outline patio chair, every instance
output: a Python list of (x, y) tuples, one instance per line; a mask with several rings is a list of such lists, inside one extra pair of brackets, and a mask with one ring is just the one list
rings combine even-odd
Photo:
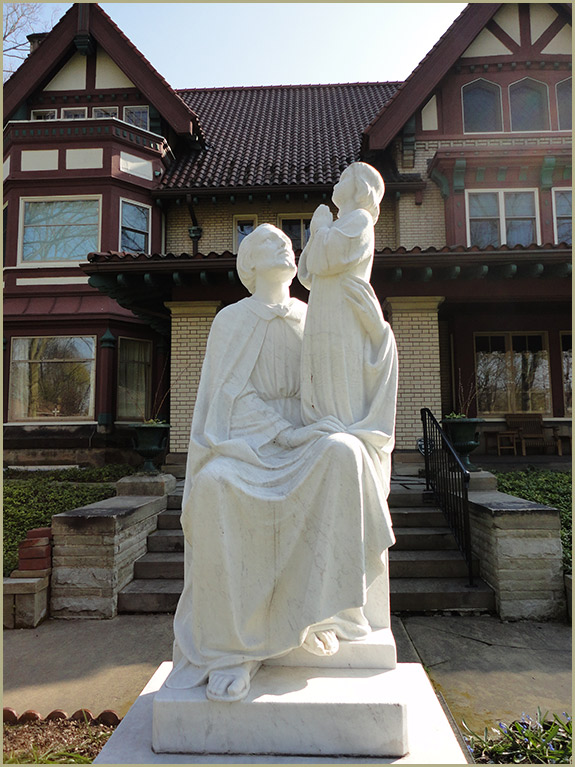
[[(547, 426), (543, 424), (543, 418), (541, 414), (507, 414), (505, 418), (508, 430), (513, 431), (517, 433), (517, 438), (521, 445), (521, 452), (523, 456), (527, 455), (526, 448), (529, 446), (539, 447), (543, 452), (546, 447), (551, 447), (555, 448), (559, 456), (563, 456), (561, 437), (560, 438), (557, 426)], [(553, 434), (548, 434), (550, 429)]]

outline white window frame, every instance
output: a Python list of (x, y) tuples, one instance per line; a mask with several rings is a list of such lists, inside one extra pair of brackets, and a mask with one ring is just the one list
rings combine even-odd
[(88, 415), (84, 417), (80, 416), (61, 417), (55, 416), (52, 418), (45, 416), (38, 418), (27, 417), (15, 420), (12, 418), (13, 414), (11, 403), (9, 399), (8, 407), (9, 411), (8, 422), (15, 424), (21, 424), (25, 423), (36, 424), (47, 423), (45, 424), (64, 423), (68, 424), (79, 423), (89, 423), (95, 421), (96, 385), (96, 381), (98, 354), (97, 336), (90, 334), (71, 334), (65, 335), (51, 334), (46, 336), (36, 335), (14, 336), (11, 340), (10, 352), (9, 373), (10, 378), (8, 386), (8, 390), (10, 394), (12, 383), (12, 366), (13, 362), (19, 362), (13, 359), (13, 353), (14, 341), (26, 339), (49, 338), (88, 338), (93, 339), (94, 345), (94, 356), (92, 359), (93, 363), (91, 368), (90, 389), (90, 400), (89, 404)]
[(17, 268), (36, 269), (49, 267), (60, 268), (69, 268), (81, 264), (82, 260), (74, 261), (70, 260), (52, 261), (41, 261), (29, 262), (23, 261), (22, 255), (23, 247), (24, 223), (24, 213), (25, 203), (34, 202), (45, 202), (75, 200), (98, 200), (98, 241), (96, 250), (100, 250), (101, 246), (102, 220), (102, 194), (96, 195), (70, 195), (26, 197), (20, 197), (18, 231)]
[[(61, 111), (61, 120), (68, 120), (87, 119), (87, 107), (63, 107)], [(67, 112), (71, 112), (73, 111), (78, 112), (82, 112), (82, 116), (72, 117), (66, 117), (65, 114)]]
[[(145, 104), (140, 105), (129, 105), (123, 107), (122, 117), (123, 121), (137, 129), (145, 130), (149, 131), (150, 123), (149, 105)], [(134, 125), (126, 120), (126, 111), (131, 109), (133, 110), (140, 109), (138, 110), (145, 109), (147, 114), (147, 128), (142, 128), (139, 126)]]
[[(94, 106), (91, 111), (91, 115), (93, 119), (103, 119), (114, 118), (118, 119), (119, 115), (119, 110), (118, 106)], [(97, 116), (96, 117), (94, 113), (98, 110), (114, 110), (115, 114), (111, 115)]]
[(54, 117), (44, 118), (44, 120), (58, 120), (58, 109), (53, 109), (37, 109), (31, 110), (31, 121), (40, 121), (41, 119), (37, 115), (50, 113), (54, 113)]
[(539, 200), (539, 190), (536, 188), (526, 188), (484, 189), (482, 188), (465, 190), (465, 203), (466, 233), (467, 247), (471, 247), (470, 221), (469, 210), (470, 212), (469, 196), (474, 194), (493, 193), (498, 194), (500, 245), (506, 245), (506, 227), (504, 226), (505, 218), (504, 195), (507, 193), (525, 193), (529, 192), (534, 194), (535, 225), (536, 229), (536, 244), (541, 245), (540, 205)]
[[(550, 97), (548, 84), (533, 77), (526, 76), (508, 85), (507, 94), (508, 100), (510, 133), (549, 133), (552, 129), (551, 120)], [(546, 92), (547, 98), (548, 121), (549, 127), (546, 129), (522, 130), (518, 129), (514, 131), (513, 124), (513, 114), (511, 104), (511, 91), (512, 87), (521, 83), (528, 80), (544, 87)]]
[(148, 241), (148, 251), (150, 250), (151, 236), (152, 218), (151, 214), (152, 208), (151, 206), (133, 199), (125, 198), (120, 198), (119, 203), (119, 216), (118, 239), (118, 249), (122, 251), (122, 216), (123, 204), (126, 203), (147, 209), (148, 215), (148, 229), (147, 233)]
[(238, 238), (238, 233), (237, 226), (240, 221), (244, 221), (251, 220), (253, 223), (254, 231), (258, 224), (258, 216), (251, 214), (242, 215), (238, 214), (233, 216), (233, 253), (236, 255), (239, 247)]
[(556, 199), (556, 192), (572, 192), (572, 187), (552, 187), (552, 201), (553, 219), (554, 241), (555, 245), (559, 243), (558, 234), (557, 220)]
[(559, 100), (558, 87), (564, 83), (571, 81), (572, 84), (572, 77), (568, 77), (563, 80), (556, 83), (555, 86), (555, 94), (557, 109), (557, 127), (559, 131), (571, 132), (573, 128), (562, 128), (559, 121)]
[[(461, 116), (463, 129), (463, 133), (469, 135), (476, 135), (486, 133), (491, 135), (505, 133), (505, 128), (503, 106), (503, 98), (502, 89), (500, 85), (485, 78), (480, 77), (461, 86)], [(501, 122), (501, 131), (489, 131), (485, 130), (481, 131), (467, 131), (465, 127), (464, 97), (464, 89), (478, 82), (484, 82), (497, 88), (499, 92), (499, 103)]]
[[(304, 213), (298, 212), (293, 213), (286, 213), (278, 214), (277, 219), (277, 225), (279, 229), (283, 231), (282, 224), (283, 220), (290, 219), (299, 219), (303, 221), (303, 219), (309, 219), (310, 221), (313, 216), (313, 213), (305, 212)], [(302, 238), (302, 250), (306, 243), (303, 243), (303, 236)], [(295, 246), (293, 250), (296, 250)]]

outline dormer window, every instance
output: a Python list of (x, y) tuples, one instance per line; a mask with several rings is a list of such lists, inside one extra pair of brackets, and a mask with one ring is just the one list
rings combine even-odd
[(463, 111), (464, 129), (465, 133), (498, 132), (502, 131), (502, 118), (501, 91), (499, 86), (484, 79), (480, 79), (463, 86)]
[(143, 106), (128, 106), (124, 107), (123, 114), (124, 121), (134, 126), (145, 130), (149, 130), (149, 107), (145, 105)]
[(546, 131), (550, 129), (549, 115), (548, 92), (547, 86), (543, 83), (530, 78), (526, 78), (509, 86), (509, 92), (511, 116), (511, 130), (515, 132), (522, 131)]

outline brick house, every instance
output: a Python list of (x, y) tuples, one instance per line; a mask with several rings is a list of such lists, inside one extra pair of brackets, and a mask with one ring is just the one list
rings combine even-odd
[[(260, 223), (271, 222), (287, 231), (297, 252), (306, 241), (309, 221), (317, 205), (330, 200), (331, 189), (348, 163), (361, 159), (379, 168), (387, 185), (377, 229), (372, 282), (396, 335), (401, 362), (396, 455), (411, 460), (421, 433), (419, 409), (426, 405), (438, 416), (459, 408), (457, 389), (476, 385), (478, 395), (469, 412), (485, 419), (487, 431), (503, 430), (507, 413), (539, 412), (567, 438), (571, 433), (571, 9), (569, 4), (477, 4), (470, 4), (405, 82), (172, 90), (96, 4), (75, 4), (5, 86), (5, 409), (5, 450), (9, 460), (62, 462), (113, 459), (129, 446), (129, 423), (150, 415), (167, 384), (162, 372), (170, 358), (170, 462), (183, 462), (206, 338), (217, 308), (247, 295), (234, 270), (238, 241)], [(305, 300), (306, 292), (295, 280), (292, 293)]]

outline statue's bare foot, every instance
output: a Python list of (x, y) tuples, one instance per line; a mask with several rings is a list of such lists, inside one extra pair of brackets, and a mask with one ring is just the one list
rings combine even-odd
[(206, 691), (206, 697), (211, 700), (215, 701), (232, 702), (240, 701), (246, 697), (250, 688), (251, 679), (255, 674), (261, 664), (254, 662), (246, 662), (246, 663), (231, 667), (215, 670), (210, 673)]
[(339, 642), (335, 633), (333, 630), (324, 630), (314, 631), (310, 630), (307, 635), (302, 645), (303, 648), (312, 654), (320, 656), (329, 656), (335, 654), (339, 648)]

